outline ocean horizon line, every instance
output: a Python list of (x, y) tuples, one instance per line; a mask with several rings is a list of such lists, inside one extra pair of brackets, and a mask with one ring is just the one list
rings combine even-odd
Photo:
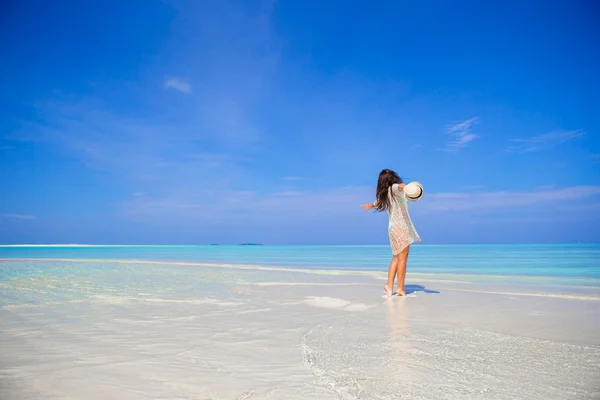
[[(382, 247), (389, 246), (389, 244), (272, 244), (254, 243), (224, 244), (87, 244), (83, 243), (79, 244), (69, 243), (28, 244), (0, 244), (0, 248), (19, 247), (251, 247), (255, 246), (268, 247)], [(528, 243), (432, 243), (430, 244), (416, 243), (411, 246), (425, 246), (429, 247), (444, 246), (542, 246), (557, 245), (566, 246), (589, 245), (600, 245), (598, 242), (532, 242)]]

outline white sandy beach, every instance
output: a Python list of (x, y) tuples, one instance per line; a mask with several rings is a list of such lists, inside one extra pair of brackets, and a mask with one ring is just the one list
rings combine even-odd
[(0, 398), (5, 399), (459, 399), (591, 399), (600, 397), (600, 299), (597, 288), (558, 293), (528, 289), (526, 284), (508, 286), (503, 282), (479, 282), (461, 277), (435, 277), (408, 273), (408, 297), (383, 297), (384, 273), (307, 272), (245, 267), (128, 262), (92, 262), (64, 261), (34, 261), (40, 272), (1, 283), (1, 329)]

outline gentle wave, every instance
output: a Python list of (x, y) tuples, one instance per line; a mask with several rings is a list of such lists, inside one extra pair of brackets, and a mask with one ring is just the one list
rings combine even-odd
[[(0, 258), (0, 262), (11, 262), (20, 261), (35, 262), (39, 261), (58, 262), (101, 263), (117, 263), (137, 265), (185, 266), (191, 266), (211, 268), (224, 268), (248, 270), (287, 272), (337, 276), (341, 275), (356, 276), (367, 276), (379, 279), (387, 279), (387, 271), (329, 269), (284, 267), (269, 266), (256, 264), (220, 263), (206, 262), (160, 260), (118, 259), (77, 258)], [(508, 279), (512, 280), (531, 281), (560, 282), (563, 278), (543, 276), (509, 275), (475, 274), (414, 272), (409, 270), (406, 274), (436, 282), (459, 283), (474, 283), (473, 281), (484, 279), (497, 280)], [(585, 278), (585, 282), (596, 281), (595, 279)]]
[(454, 288), (450, 290), (465, 292), (491, 294), (514, 296), (542, 297), (547, 298), (554, 298), (574, 300), (595, 301), (600, 301), (600, 296), (559, 293), (537, 292), (518, 292), (504, 291), (484, 290), (480, 290), (460, 289)]
[[(387, 274), (383, 271), (339, 270), (327, 269), (311, 269), (244, 264), (216, 263), (181, 261), (137, 260), (127, 259), (87, 259), (65, 258), (0, 258), (0, 262), (13, 262), (17, 261), (38, 262), (61, 262), (105, 264), (110, 263), (116, 263), (132, 265), (177, 266), (189, 266), (209, 268), (219, 268), (258, 271), (268, 271), (333, 276), (358, 276), (381, 280), (387, 279)], [(489, 283), (500, 280), (506, 280), (526, 282), (538, 282), (542, 280), (550, 283), (555, 282), (556, 278), (548, 277), (541, 279), (537, 277), (460, 274), (445, 274), (414, 272), (408, 272), (409, 279), (415, 279), (442, 284), (472, 284), (483, 279)], [(553, 292), (482, 290), (451, 287), (443, 287), (444, 290), (516, 296), (523, 296), (555, 298), (574, 300), (600, 301), (600, 296), (596, 295)], [(295, 285), (318, 286), (347, 286), (372, 285), (365, 283), (341, 282), (320, 282), (316, 283), (304, 282), (259, 282), (252, 284), (260, 286)]]
[(584, 346), (496, 333), (465, 327), (423, 324), (409, 321), (401, 315), (392, 314), (387, 325), (374, 319), (357, 319), (329, 325), (317, 325), (306, 332), (300, 342), (303, 363), (313, 374), (317, 385), (333, 391), (342, 399), (354, 400), (368, 398), (388, 399), (399, 398), (424, 399), (487, 399), (500, 400), (520, 398), (569, 399), (595, 398), (592, 384), (598, 375), (600, 348), (596, 346)]
[(70, 304), (89, 302), (97, 302), (109, 304), (123, 304), (135, 302), (140, 303), (153, 303), (176, 304), (207, 305), (213, 305), (226, 307), (243, 305), (239, 302), (226, 301), (208, 298), (200, 299), (169, 299), (150, 297), (116, 296), (118, 295), (92, 295), (82, 299), (34, 303), (16, 304), (0, 305), (0, 309), (8, 309), (35, 308), (51, 306)]
[(214, 263), (181, 261), (164, 261), (144, 260), (122, 259), (94, 259), (54, 258), (0, 258), (0, 261), (5, 262), (23, 261), (32, 262), (42, 261), (57, 262), (106, 263), (116, 263), (140, 265), (182, 266), (192, 266), (214, 268), (224, 268), (248, 270), (273, 271), (282, 272), (293, 272), (324, 275), (346, 275), (363, 276), (380, 277), (386, 274), (377, 271), (343, 270), (305, 269), (299, 268), (277, 267), (247, 264)]

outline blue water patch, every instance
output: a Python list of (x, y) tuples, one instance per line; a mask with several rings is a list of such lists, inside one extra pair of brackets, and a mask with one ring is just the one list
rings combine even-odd
[[(391, 258), (390, 246), (75, 246), (20, 246), (16, 247), (2, 246), (0, 250), (0, 258), (63, 258), (86, 259), (126, 259), (162, 261), (183, 261), (262, 265), (314, 269), (385, 271)], [(597, 285), (600, 278), (600, 244), (553, 244), (549, 245), (412, 245), (409, 259), (409, 271), (414, 272), (441, 274), (456, 274), (564, 278), (574, 279), (584, 284), (588, 279), (591, 286)], [(0, 268), (0, 279), (4, 275), (18, 273)]]
[(28, 305), (56, 303), (77, 302), (98, 296), (127, 299), (143, 297), (145, 292), (160, 296), (164, 300), (186, 298), (193, 298), (199, 294), (206, 296), (221, 294), (236, 282), (237, 277), (234, 270), (220, 268), (179, 268), (175, 270), (171, 265), (152, 265), (122, 262), (78, 262), (60, 261), (10, 260), (0, 262), (0, 305), (5, 306), (29, 304)]

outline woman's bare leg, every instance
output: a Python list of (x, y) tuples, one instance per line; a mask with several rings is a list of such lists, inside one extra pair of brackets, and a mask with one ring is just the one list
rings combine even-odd
[(397, 256), (394, 256), (391, 261), (389, 266), (388, 275), (388, 280), (387, 284), (384, 288), (389, 297), (393, 295), (394, 280), (395, 281), (398, 265), (399, 261)]
[[(408, 254), (409, 256), (410, 244), (400, 253), (393, 258), (397, 259), (397, 263), (398, 285), (397, 294), (404, 296), (406, 295), (405, 288), (405, 281), (407, 264)], [(388, 280), (389, 283), (389, 277)]]

